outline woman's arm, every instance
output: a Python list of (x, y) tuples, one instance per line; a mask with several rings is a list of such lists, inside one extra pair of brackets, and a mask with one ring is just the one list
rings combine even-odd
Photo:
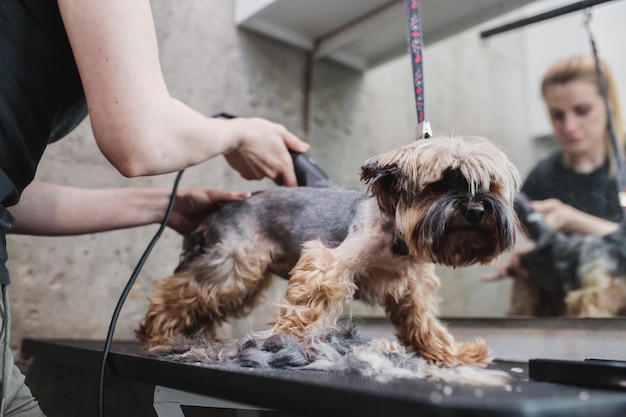
[(208, 118), (170, 96), (164, 80), (160, 65), (155, 30), (149, 0), (58, 0), (60, 11), (77, 64), (85, 92), (92, 126), (97, 143), (103, 154), (123, 175), (131, 177), (172, 172), (197, 164), (220, 154), (225, 154), (229, 163), (247, 179), (259, 179), (265, 176), (285, 185), (297, 185), (291, 158), (286, 148), (302, 152), (308, 150), (308, 146), (282, 126), (263, 119), (238, 119), (228, 120)]
[[(150, 188), (98, 189), (85, 189), (34, 182), (23, 191), (19, 204), (8, 209), (15, 219), (15, 226), (8, 231), (12, 233), (51, 236), (74, 235), (107, 231), (137, 226), (159, 223), (163, 220), (170, 200), (171, 190)], [(237, 201), (248, 197), (249, 193), (232, 192), (202, 189), (188, 189), (178, 191), (174, 208), (168, 225), (180, 233), (189, 232), (197, 223), (204, 213), (214, 205), (229, 201)]]
[(603, 236), (618, 230), (619, 224), (585, 213), (556, 199), (547, 199), (530, 202), (532, 209), (543, 215), (545, 223), (554, 230), (575, 234)]

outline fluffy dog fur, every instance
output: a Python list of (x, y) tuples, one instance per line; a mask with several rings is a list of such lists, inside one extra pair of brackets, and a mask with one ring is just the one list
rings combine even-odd
[(493, 261), (514, 245), (518, 222), (512, 205), (520, 186), (519, 173), (502, 151), (487, 139), (476, 137), (438, 137), (421, 140), (366, 161), (361, 170), (361, 178), (369, 186), (366, 192), (327, 188), (277, 188), (258, 193), (244, 201), (226, 204), (210, 213), (194, 232), (186, 236), (180, 264), (173, 275), (156, 282), (147, 313), (136, 334), (145, 348), (181, 343), (181, 337), (212, 337), (217, 326), (229, 318), (249, 314), (270, 282), (272, 273), (289, 279), (286, 295), (272, 324), (271, 334), (287, 334), (306, 341), (307, 335), (336, 324), (344, 301), (357, 298), (367, 303), (383, 305), (396, 330), (399, 342), (431, 363), (439, 365), (486, 365), (491, 360), (488, 348), (482, 339), (458, 343), (437, 318), (437, 290), (440, 282), (434, 272), (434, 263), (456, 267)]
[(525, 254), (521, 260), (530, 273), (530, 279), (515, 279), (512, 294), (510, 314), (515, 315), (557, 316), (562, 315), (580, 317), (613, 317), (626, 315), (626, 226), (626, 222), (622, 222), (618, 230), (606, 236), (592, 236), (570, 235), (548, 229), (540, 215), (532, 210), (526, 197), (520, 192), (515, 205), (519, 217), (529, 236), (535, 243), (535, 248)]

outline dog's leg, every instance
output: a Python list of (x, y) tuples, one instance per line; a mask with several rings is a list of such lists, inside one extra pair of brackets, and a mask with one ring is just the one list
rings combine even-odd
[(233, 245), (220, 245), (214, 250), (206, 255), (205, 260), (183, 269), (174, 275), (155, 282), (147, 313), (136, 334), (145, 349), (150, 347), (180, 343), (184, 338), (197, 336), (214, 337), (216, 328), (229, 318), (242, 316), (249, 312), (258, 302), (263, 292), (271, 282), (271, 275), (266, 271), (271, 258), (270, 252), (260, 250), (260, 245), (253, 249), (248, 245), (242, 247)]
[(398, 339), (411, 350), (433, 363), (446, 366), (469, 365), (487, 366), (492, 360), (487, 346), (482, 339), (478, 339), (464, 343), (456, 342), (446, 328), (437, 318), (437, 293), (440, 283), (434, 272), (434, 264), (423, 264), (415, 267), (415, 276), (408, 278), (404, 291), (396, 294), (388, 294), (385, 299), (385, 307), (391, 321), (396, 328)]
[(626, 280), (618, 278), (603, 287), (592, 287), (574, 291), (570, 291), (565, 298), (566, 315), (577, 317), (592, 317), (599, 318), (616, 317), (623, 313), (626, 306)]
[(512, 316), (526, 316), (539, 315), (542, 310), (542, 303), (540, 286), (535, 277), (531, 276), (527, 278), (514, 278), (511, 293), (510, 306), (507, 315)]
[(587, 265), (579, 271), (579, 275), (582, 288), (568, 292), (564, 298), (565, 310), (565, 315), (579, 317), (613, 317), (618, 309), (614, 307), (615, 302), (611, 300), (613, 294), (617, 295), (620, 293), (619, 288), (619, 281), (614, 279), (612, 274), (606, 269), (601, 267), (597, 264), (591, 262), (591, 265)]
[(586, 288), (586, 289), (571, 291), (567, 294), (564, 300), (565, 306), (565, 316), (585, 318), (583, 317), (605, 318), (613, 316), (601, 300), (604, 296), (608, 288)]
[(335, 321), (342, 311), (342, 301), (353, 297), (355, 289), (351, 268), (342, 261), (340, 248), (331, 249), (326, 247), (319, 241), (311, 241), (304, 244), (300, 259), (292, 270), (285, 298), (285, 302), (280, 308), (279, 312), (272, 323), (274, 325), (273, 332), (278, 333), (289, 333), (301, 338), (307, 333), (315, 329), (334, 325)]
[[(214, 336), (215, 322), (219, 323), (219, 316), (206, 320), (203, 327), (198, 321), (198, 311), (200, 286), (189, 269), (159, 280), (154, 283), (149, 306), (145, 316), (140, 326), (136, 331), (136, 335), (145, 349), (156, 346), (171, 345), (183, 342), (182, 338), (197, 333), (202, 327), (204, 333), (210, 336)], [(216, 311), (215, 305), (212, 310)]]

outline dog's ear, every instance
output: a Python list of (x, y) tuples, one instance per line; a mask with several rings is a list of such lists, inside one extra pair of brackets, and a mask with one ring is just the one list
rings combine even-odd
[(381, 211), (388, 216), (393, 219), (395, 213), (395, 209), (398, 203), (399, 193), (397, 189), (401, 171), (400, 167), (396, 163), (386, 164), (381, 164), (379, 158), (375, 157), (366, 161), (361, 168), (361, 180), (365, 182), (368, 186), (368, 190), (377, 200)]

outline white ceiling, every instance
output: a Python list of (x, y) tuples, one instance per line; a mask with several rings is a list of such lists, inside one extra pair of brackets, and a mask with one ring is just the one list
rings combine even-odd
[[(403, 0), (235, 0), (235, 22), (239, 27), (312, 52), (317, 59), (329, 58), (359, 70), (367, 69), (407, 53), (406, 5)], [(537, 0), (421, 0), (421, 9), (423, 37), (425, 44), (433, 43), (528, 4)]]

